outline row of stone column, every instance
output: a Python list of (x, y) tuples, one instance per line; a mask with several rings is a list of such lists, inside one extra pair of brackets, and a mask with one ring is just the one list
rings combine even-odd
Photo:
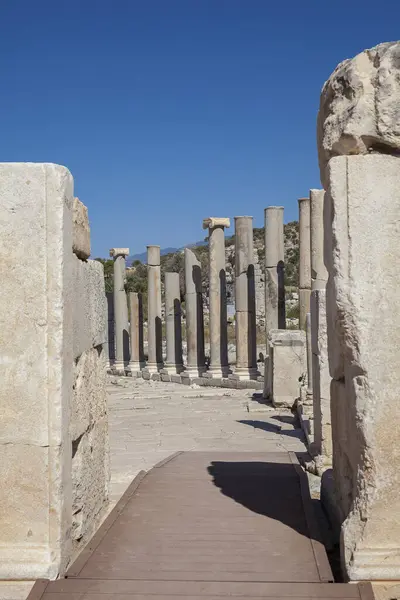
[[(166, 273), (164, 282), (165, 296), (166, 360), (164, 365), (162, 354), (161, 276), (159, 246), (147, 246), (148, 284), (148, 359), (145, 367), (143, 347), (143, 313), (140, 306), (140, 295), (129, 293), (130, 321), (129, 325), (125, 288), (125, 257), (130, 253), (128, 248), (115, 248), (109, 251), (114, 260), (115, 361), (112, 368), (122, 373), (127, 365), (133, 371), (145, 370), (150, 374), (161, 371), (171, 374), (180, 374), (184, 377), (209, 377), (217, 379), (229, 377), (241, 380), (257, 378), (256, 313), (253, 235), (253, 218), (248, 216), (235, 217), (235, 279), (236, 333), (236, 366), (234, 374), (229, 370), (228, 355), (227, 305), (225, 250), (225, 228), (230, 227), (230, 219), (210, 217), (203, 221), (203, 228), (208, 229), (209, 257), (209, 310), (210, 364), (206, 370), (204, 343), (204, 328), (201, 266), (191, 249), (185, 248), (185, 283), (187, 362), (185, 370), (182, 358), (182, 330), (179, 273)], [(285, 326), (283, 207), (268, 207), (265, 211), (265, 241), (266, 289), (265, 298), (266, 330)]]
[(326, 309), (326, 288), (328, 276), (324, 260), (324, 233), (325, 191), (312, 189), (308, 198), (300, 198), (299, 203), (299, 247), (300, 251), (299, 270), (299, 286), (300, 328), (306, 331), (307, 380), (303, 400), (303, 410), (310, 420), (312, 447), (318, 469), (322, 470), (332, 462), (332, 443), (330, 405), (330, 381), (328, 357)]

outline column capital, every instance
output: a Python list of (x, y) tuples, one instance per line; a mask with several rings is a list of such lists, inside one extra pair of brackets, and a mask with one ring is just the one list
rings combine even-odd
[(129, 248), (111, 248), (109, 251), (110, 257), (116, 258), (119, 256), (129, 256)]
[(230, 227), (230, 219), (228, 218), (209, 217), (203, 220), (203, 229), (212, 229), (217, 227), (228, 228)]

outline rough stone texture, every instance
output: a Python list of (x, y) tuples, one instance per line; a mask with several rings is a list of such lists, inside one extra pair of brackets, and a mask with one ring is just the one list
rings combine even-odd
[(88, 215), (88, 209), (78, 198), (74, 198), (73, 203), (73, 251), (80, 259), (85, 260), (89, 258), (91, 252), (90, 233), (90, 229)]
[[(73, 496), (76, 492), (76, 481), (72, 480), (71, 431), (71, 409), (74, 381), (73, 365), (77, 352), (84, 348), (83, 339), (89, 344), (104, 341), (96, 314), (92, 325), (87, 322), (86, 309), (91, 315), (97, 305), (97, 295), (84, 311), (85, 333), (78, 340), (76, 326), (81, 316), (76, 313), (83, 308), (74, 301), (82, 286), (76, 265), (79, 260), (73, 253), (73, 179), (67, 168), (50, 164), (0, 163), (0, 273), (2, 285), (0, 308), (0, 324), (2, 339), (0, 351), (0, 476), (3, 488), (0, 503), (0, 579), (34, 579), (40, 577), (54, 577), (63, 573), (76, 548), (71, 538)], [(86, 291), (93, 290), (94, 281), (101, 279), (101, 292), (104, 297), (104, 283), (101, 264), (90, 267), (86, 262), (83, 268), (90, 278)], [(82, 525), (84, 530), (89, 532), (91, 515)], [(35, 256), (27, 271), (26, 256)], [(104, 299), (101, 308), (104, 319)]]
[(372, 152), (381, 152), (387, 154), (394, 154), (400, 152), (400, 113), (398, 100), (400, 92), (400, 41), (381, 44), (371, 49), (365, 50), (354, 58), (343, 61), (335, 70), (323, 87), (318, 118), (318, 144), (321, 179), (325, 189), (327, 180), (325, 172), (326, 166), (330, 158), (340, 155), (366, 154)]
[(72, 398), (70, 430), (72, 445), (72, 528), (71, 534), (75, 550), (79, 550), (91, 537), (105, 509), (105, 502), (108, 496), (109, 466), (107, 403), (105, 380), (104, 360), (102, 353), (103, 349), (101, 345), (96, 348), (92, 347), (84, 352), (75, 362), (73, 394)]
[(85, 262), (74, 256), (72, 257), (73, 265), (74, 295), (73, 300), (74, 305), (73, 310), (73, 359), (77, 358), (86, 350), (90, 348), (99, 346), (107, 341), (107, 321), (106, 306), (104, 300), (104, 278), (103, 267), (101, 263), (97, 261), (89, 261)]
[(268, 336), (269, 360), (265, 362), (268, 370), (264, 377), (269, 380), (269, 396), (275, 406), (291, 408), (299, 396), (301, 381), (305, 378), (306, 370), (306, 340), (305, 333), (301, 331), (291, 330), (271, 330)]
[(330, 394), (331, 378), (329, 372), (327, 333), (326, 300), (326, 294), (325, 290), (313, 290), (311, 294), (311, 328), (313, 395), (314, 435), (314, 445), (316, 454), (321, 457), (320, 464), (321, 470), (332, 464), (332, 440)]
[(331, 403), (332, 409), (333, 457), (336, 497), (342, 520), (342, 558), (348, 577), (353, 580), (373, 579), (400, 579), (400, 522), (397, 517), (400, 513), (399, 467), (400, 419), (398, 353), (400, 334), (400, 301), (397, 293), (400, 258), (400, 158), (380, 155), (332, 157), (327, 168), (328, 191), (332, 220), (329, 244), (331, 248), (327, 292), (328, 331), (330, 371), (333, 378)]

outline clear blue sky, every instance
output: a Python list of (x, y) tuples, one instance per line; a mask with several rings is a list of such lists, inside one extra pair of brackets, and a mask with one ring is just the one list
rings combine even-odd
[(142, 252), (147, 244), (177, 246), (203, 239), (202, 218), (209, 216), (253, 215), (255, 226), (262, 226), (264, 206), (284, 204), (286, 221), (297, 218), (297, 198), (306, 195), (310, 187), (319, 187), (315, 125), (321, 87), (338, 62), (380, 42), (399, 39), (400, 0), (288, 0), (284, 1), (252, 0), (1, 0), (0, 23), (1, 130), (0, 145), (2, 161), (54, 162), (68, 166), (75, 178), (75, 192), (88, 207), (92, 226), (92, 256), (107, 256), (110, 246), (130, 247), (131, 253)]

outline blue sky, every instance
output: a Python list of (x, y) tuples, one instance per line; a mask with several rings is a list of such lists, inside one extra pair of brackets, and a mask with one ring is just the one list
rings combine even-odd
[(271, 2), (267, 0), (74, 0), (56, 2), (48, 0), (2, 0), (0, 15), (1, 130), (0, 141), (0, 161), (54, 162), (68, 166), (74, 177), (76, 195), (88, 206), (92, 230), (92, 256), (107, 256), (109, 247), (130, 247), (132, 253), (142, 252), (147, 244), (177, 246), (203, 239), (202, 219), (209, 216), (254, 215), (254, 226), (262, 226), (264, 206), (285, 205), (285, 222), (297, 218), (297, 198), (308, 194), (309, 188), (320, 187), (317, 159), (315, 125), (321, 86), (339, 62), (381, 42), (399, 39), (400, 0), (312, 0)]

